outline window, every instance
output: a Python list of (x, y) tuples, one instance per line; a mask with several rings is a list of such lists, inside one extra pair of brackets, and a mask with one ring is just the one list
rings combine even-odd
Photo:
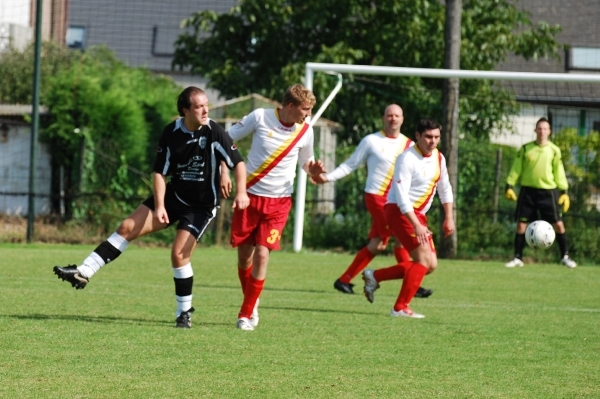
[(66, 43), (69, 48), (78, 49), (85, 49), (85, 38), (86, 28), (83, 26), (70, 26), (67, 30), (66, 39)]
[(568, 70), (591, 70), (600, 71), (600, 48), (573, 47), (567, 52), (568, 66)]

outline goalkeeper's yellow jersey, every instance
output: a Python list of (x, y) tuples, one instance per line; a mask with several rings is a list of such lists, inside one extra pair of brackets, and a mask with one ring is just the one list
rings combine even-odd
[(507, 178), (507, 184), (514, 186), (519, 180), (521, 186), (543, 189), (551, 189), (568, 190), (568, 185), (561, 157), (561, 149), (550, 141), (544, 146), (539, 145), (534, 141), (521, 146)]

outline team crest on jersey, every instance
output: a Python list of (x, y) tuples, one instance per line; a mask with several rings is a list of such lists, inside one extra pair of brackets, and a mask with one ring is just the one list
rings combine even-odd
[(162, 148), (161, 147), (157, 147), (157, 151), (158, 153), (162, 152)]
[(231, 151), (232, 150), (234, 151), (238, 149), (236, 145), (234, 143), (231, 147)]
[(204, 149), (206, 145), (206, 141), (207, 141), (206, 137), (202, 136), (204, 137), (200, 137), (199, 142), (199, 144), (200, 148)]
[(273, 132), (271, 131), (269, 131), (268, 135), (269, 137), (273, 137)]

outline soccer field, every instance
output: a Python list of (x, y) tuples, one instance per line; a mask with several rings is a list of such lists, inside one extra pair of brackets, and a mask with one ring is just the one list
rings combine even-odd
[[(600, 398), (600, 266), (582, 266), (572, 270), (552, 264), (527, 265), (523, 268), (507, 269), (500, 262), (441, 261), (437, 271), (422, 283), (435, 291), (429, 299), (413, 299), (412, 309), (427, 316), (424, 320), (388, 317), (401, 282), (383, 282), (372, 305), (361, 295), (344, 295), (334, 290), (331, 285), (351, 260), (351, 255), (316, 253), (273, 252), (260, 309), (260, 325), (251, 333), (234, 328), (242, 296), (236, 270), (236, 253), (229, 249), (199, 248), (192, 257), (195, 276), (193, 329), (174, 329), (174, 293), (169, 249), (131, 247), (116, 261), (103, 268), (84, 290), (76, 291), (52, 274), (52, 266), (80, 262), (94, 247), (88, 246), (2, 244), (0, 266), (0, 398), (479, 398)], [(370, 266), (377, 268), (391, 265), (392, 257), (377, 257)], [(363, 281), (358, 278), (354, 282), (361, 294)]]

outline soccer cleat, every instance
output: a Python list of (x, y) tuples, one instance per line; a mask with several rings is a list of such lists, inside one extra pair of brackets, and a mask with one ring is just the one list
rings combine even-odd
[(338, 278), (334, 283), (334, 288), (343, 293), (350, 294), (354, 294), (353, 288), (354, 284), (341, 282)]
[(426, 317), (424, 315), (413, 312), (411, 309), (407, 308), (403, 309), (399, 311), (395, 311), (393, 307), (390, 312), (390, 316), (395, 317), (403, 317), (418, 318), (422, 318)]
[(89, 280), (81, 275), (78, 270), (76, 265), (69, 265), (65, 267), (56, 266), (53, 268), (54, 274), (58, 275), (58, 278), (71, 283), (73, 288), (80, 289), (84, 289)]
[(195, 310), (192, 306), (191, 308), (186, 311), (182, 312), (176, 319), (176, 328), (191, 328), (192, 324), (191, 318), (192, 314)]
[(250, 320), (250, 319), (243, 317), (238, 319), (236, 326), (239, 329), (247, 331), (252, 331), (255, 329), (254, 328)]
[(257, 299), (250, 319), (249, 318), (250, 322), (254, 328), (256, 328), (259, 322), (259, 318), (258, 309), (260, 299)]
[(524, 265), (524, 264), (521, 259), (515, 258), (509, 262), (505, 264), (505, 267), (510, 268), (519, 267), (523, 267)]
[(567, 256), (566, 256), (561, 259), (561, 263), (568, 268), (575, 268), (577, 265), (578, 264)]
[(433, 291), (434, 290), (423, 288), (425, 287), (419, 287), (417, 291), (414, 296), (414, 297), (421, 298), (427, 298), (432, 295)]
[(367, 269), (362, 272), (363, 276), (362, 278), (365, 283), (363, 291), (365, 296), (370, 303), (374, 303), (374, 293), (380, 286), (374, 277), (374, 271), (371, 269)]

